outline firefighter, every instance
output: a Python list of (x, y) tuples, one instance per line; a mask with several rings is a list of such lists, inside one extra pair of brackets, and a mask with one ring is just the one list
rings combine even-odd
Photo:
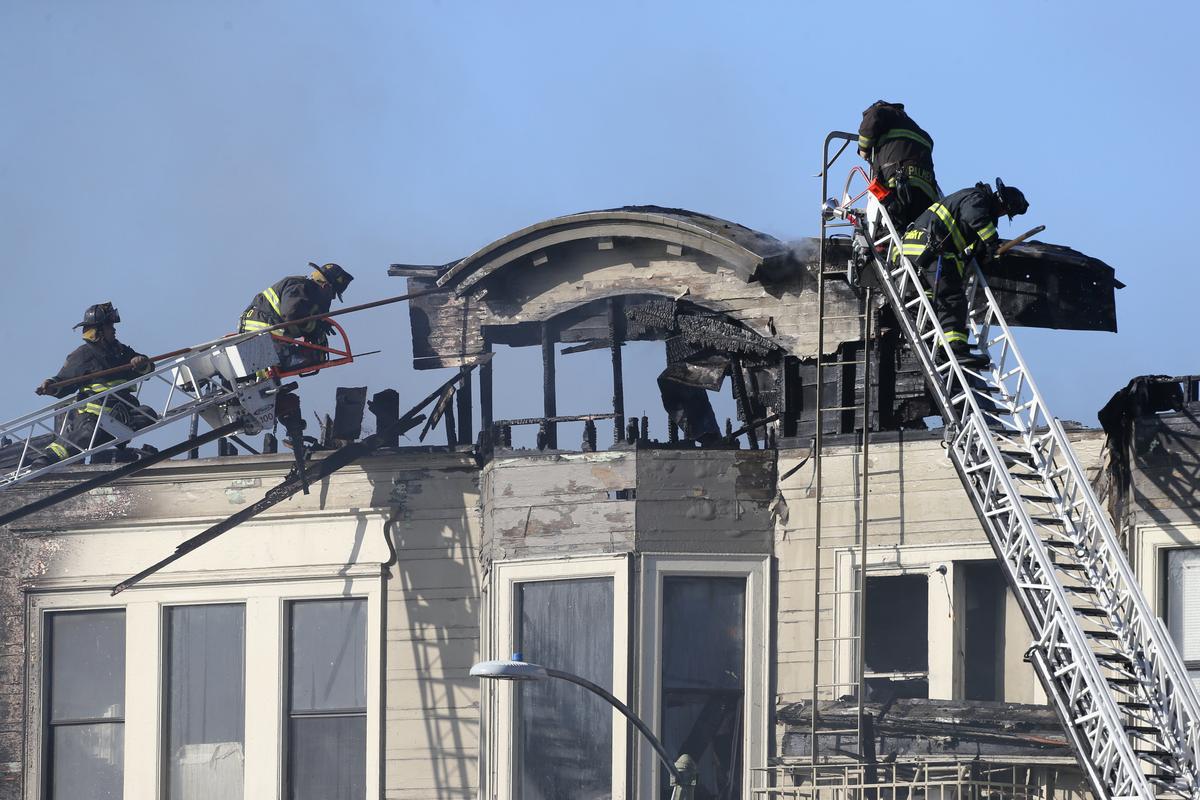
[[(310, 262), (311, 272), (309, 276), (290, 276), (282, 279), (255, 296), (240, 318), (239, 332), (251, 332), (264, 329), (276, 324), (328, 312), (335, 294), (339, 301), (353, 277), (337, 264), (330, 263), (319, 266)], [(326, 345), (331, 326), (324, 320), (312, 320), (301, 325), (285, 327), (280, 331), (281, 335), (322, 346)], [(277, 347), (283, 369), (293, 369), (324, 361), (326, 354), (322, 351), (291, 345), (281, 345)]]
[[(153, 363), (145, 356), (117, 340), (115, 326), (120, 320), (119, 312), (109, 301), (87, 307), (82, 321), (73, 327), (82, 329), (83, 344), (70, 353), (58, 373), (42, 382), (35, 390), (37, 394), (63, 398), (75, 392), (80, 401), (152, 371)], [(157, 417), (153, 410), (141, 405), (133, 391), (125, 390), (98, 400), (70, 413), (62, 424), (62, 438), (81, 451), (115, 438), (99, 424), (103, 415), (135, 430), (152, 423)], [(74, 454), (62, 441), (51, 441), (45, 448), (41, 463), (53, 463)], [(128, 367), (111, 375), (55, 387), (50, 385), (116, 367)]]
[[(1020, 190), (1006, 185), (997, 177), (995, 191), (986, 182), (958, 191), (933, 204), (913, 221), (903, 236), (902, 251), (924, 276), (933, 307), (952, 351), (963, 363), (985, 366), (988, 358), (971, 353), (966, 330), (966, 299), (963, 287), (964, 267), (974, 257), (982, 266), (993, 257), (1000, 244), (996, 226), (1000, 216), (1005, 214), (1010, 219), (1027, 211), (1028, 203)], [(893, 250), (891, 256), (894, 262), (897, 256)]]
[(891, 103), (879, 100), (864, 111), (858, 139), (858, 154), (871, 165), (872, 191), (887, 211), (897, 232), (902, 233), (915, 218), (939, 197), (932, 156), (933, 139), (909, 117), (901, 103)]

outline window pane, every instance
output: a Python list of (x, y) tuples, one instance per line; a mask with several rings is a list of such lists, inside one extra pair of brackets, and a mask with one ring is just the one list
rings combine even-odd
[(168, 797), (172, 800), (198, 800), (218, 797), (229, 800), (242, 797), (244, 753), (244, 608), (240, 605), (177, 606), (167, 609), (167, 747)]
[(291, 720), (289, 732), (289, 796), (294, 800), (363, 800), (366, 796), (366, 715), (341, 717), (304, 717)]
[[(291, 628), (289, 657), (291, 712), (289, 723), (288, 796), (294, 800), (360, 800), (366, 796), (366, 601), (361, 599), (341, 599), (328, 601), (302, 601), (291, 604)], [(332, 711), (360, 711), (351, 715), (321, 716)]]
[(51, 760), (51, 800), (78, 800), (83, 797), (92, 800), (119, 800), (123, 793), (123, 723), (101, 723), (97, 724), (54, 726), (50, 732)]
[(125, 664), (125, 635), (124, 612), (119, 610), (106, 611), (64, 612), (50, 615), (48, 621), (50, 648), (50, 722), (107, 718), (122, 718), (124, 714)]
[[(699, 767), (696, 799), (737, 800), (741, 795), (745, 645), (745, 578), (673, 576), (663, 579), (662, 646), (662, 737), (667, 753), (674, 757), (684, 753), (691, 755)], [(670, 798), (669, 776), (665, 768), (660, 770), (661, 797)]]
[[(865, 670), (867, 674), (867, 700), (887, 703), (896, 698), (928, 698), (928, 602), (929, 578), (924, 575), (867, 577), (866, 582), (865, 613)], [(883, 673), (886, 677), (870, 678), (870, 673)]]
[(124, 612), (120, 610), (57, 612), (47, 618), (47, 656), (48, 673), (46, 769), (51, 800), (83, 798), (121, 798), (123, 790), (123, 740), (125, 640)]
[(292, 603), (291, 638), (291, 708), (293, 712), (366, 709), (366, 601), (361, 599), (325, 601), (305, 601)]
[[(528, 800), (595, 800), (612, 797), (612, 708), (605, 701), (580, 687), (558, 679), (516, 684), (518, 753), (515, 762), (515, 796)], [(518, 586), (518, 626), (514, 640), (526, 660), (582, 676), (612, 692), (613, 666), (613, 582), (611, 578), (529, 582)]]

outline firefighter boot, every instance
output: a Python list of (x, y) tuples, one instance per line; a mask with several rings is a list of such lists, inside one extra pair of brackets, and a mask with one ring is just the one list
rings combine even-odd
[(978, 352), (973, 352), (968, 342), (964, 341), (956, 341), (951, 344), (951, 350), (960, 364), (965, 367), (977, 369), (983, 369), (990, 365), (990, 358), (986, 353)]

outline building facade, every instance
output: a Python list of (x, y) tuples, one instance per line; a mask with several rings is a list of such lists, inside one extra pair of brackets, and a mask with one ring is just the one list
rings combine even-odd
[[(830, 795), (862, 785), (989, 786), (1013, 796), (1081, 793), (1080, 775), (1025, 656), (1030, 635), (944, 447), (912, 363), (885, 324), (878, 329), (872, 379), (840, 369), (820, 388), (810, 382), (816, 346), (811, 252), (722, 221), (672, 210), (639, 208), (561, 218), (524, 229), (442, 269), (394, 265), (417, 286), (446, 286), (411, 308), (415, 367), (476, 369), (455, 402), (444, 404), (445, 446), (381, 448), (114, 597), (111, 588), (284, 480), (292, 463), (283, 455), (254, 455), (172, 461), (4, 528), (2, 796), (16, 798), (656, 798), (670, 796), (667, 776), (649, 745), (615, 711), (571, 684), (482, 682), (467, 675), (474, 662), (512, 656), (577, 674), (607, 689), (648, 723), (671, 752), (696, 759), (699, 798), (799, 797), (797, 784), (828, 783)], [(1200, 562), (1194, 516), (1193, 397), (1170, 407), (1132, 406), (1110, 430), (1074, 430), (1072, 446), (1094, 473), (1124, 534), (1141, 584), (1200, 675)], [(541, 347), (544, 401), (524, 419), (495, 420), (491, 392), (505, 377), (482, 358), (497, 345)], [(621, 347), (631, 341), (663, 341), (667, 367), (659, 378), (668, 426), (630, 417), (623, 408)], [(614, 373), (597, 377), (595, 414), (556, 414), (554, 360), (573, 346), (611, 351)], [(1039, 287), (1012, 291), (1011, 309), (1029, 324), (1104, 328), (1112, 302), (1108, 288), (1056, 313), (1028, 300)], [(706, 410), (695, 392), (731, 392), (743, 430), (697, 444)], [(811, 446), (816, 392), (872, 408), (827, 424), (821, 453)], [(102, 468), (90, 465), (6, 493), (0, 502), (11, 508)], [(1066, 259), (1084, 283), (1109, 268), (1037, 245), (1026, 257)], [(836, 326), (831, 347), (849, 354), (862, 346), (862, 329)], [(511, 430), (536, 427), (539, 449), (513, 448)], [(857, 714), (860, 681), (870, 722), (863, 732)], [(844, 283), (836, 292), (851, 309), (858, 296)], [(813, 488), (817, 460), (823, 464), (821, 496)]]

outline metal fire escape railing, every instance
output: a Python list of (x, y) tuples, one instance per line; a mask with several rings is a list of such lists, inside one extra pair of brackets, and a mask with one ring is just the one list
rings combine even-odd
[[(810, 740), (813, 765), (819, 762), (819, 738), (853, 736), (858, 757), (865, 756), (864, 718), (865, 687), (865, 560), (867, 555), (869, 458), (871, 415), (872, 316), (875, 312), (870, 288), (858, 291), (858, 313), (846, 314), (846, 302), (836, 303), (836, 311), (831, 315), (827, 279), (838, 276), (840, 285), (845, 285), (845, 271), (830, 270), (827, 244), (840, 228), (852, 227), (853, 223), (822, 217), (817, 284), (818, 328), (815, 373), (816, 390), (813, 445), (815, 509), (813, 535), (813, 606)], [(830, 587), (822, 574), (826, 552), (844, 550), (848, 545), (837, 539), (827, 542), (823, 511), (825, 505), (849, 503), (855, 505), (858, 553), (849, 584)], [(856, 697), (859, 706), (854, 729), (821, 729), (818, 704), (823, 695), (833, 699), (845, 695)], [(861, 421), (859, 446), (828, 452), (825, 443), (827, 415), (852, 415), (855, 424)], [(857, 472), (851, 495), (829, 496), (826, 486), (825, 466), (828, 458), (849, 459)], [(826, 354), (827, 324), (856, 325), (862, 345), (854, 358), (849, 358), (845, 348)], [(828, 368), (854, 371), (849, 391), (842, 391), (832, 406), (826, 402), (826, 384)], [(822, 680), (822, 661), (832, 669), (846, 651), (852, 653), (856, 668), (846, 680), (833, 673), (829, 680)], [(822, 197), (826, 196), (830, 160), (828, 140), (823, 157)], [(861, 397), (857, 386), (859, 377), (862, 381)]]
[[(1200, 797), (1200, 701), (1163, 623), (1152, 612), (1059, 421), (1050, 414), (980, 269), (973, 261), (968, 267), (968, 329), (973, 340), (992, 360), (986, 368), (968, 369), (953, 357), (915, 266), (902, 256), (893, 264), (876, 247), (900, 249), (900, 237), (882, 208), (859, 209), (847, 195), (827, 206), (824, 214), (853, 223), (858, 261), (872, 267), (945, 420), (948, 450), (1035, 638), (1028, 655), (1066, 730), (1082, 768), (1099, 798)], [(852, 140), (855, 135), (835, 131), (826, 141)], [(873, 236), (868, 215), (881, 226)]]
[[(238, 335), (202, 345), (160, 363), (153, 371), (82, 399), (65, 399), (0, 425), (0, 439), (12, 442), (5, 449), (17, 450), (15, 465), (0, 470), (0, 491), (77, 463), (92, 455), (122, 445), (168, 425), (199, 416), (215, 428), (241, 421), (244, 433), (252, 434), (273, 427), (275, 419), (275, 397), (280, 385), (275, 377), (262, 377), (279, 362), (269, 332)], [(87, 442), (68, 439), (67, 423), (74, 414), (96, 413), (97, 421)], [(151, 406), (143, 391), (152, 387), (164, 388), (165, 394)], [(50, 450), (49, 444), (56, 444), (68, 454), (60, 458)]]

